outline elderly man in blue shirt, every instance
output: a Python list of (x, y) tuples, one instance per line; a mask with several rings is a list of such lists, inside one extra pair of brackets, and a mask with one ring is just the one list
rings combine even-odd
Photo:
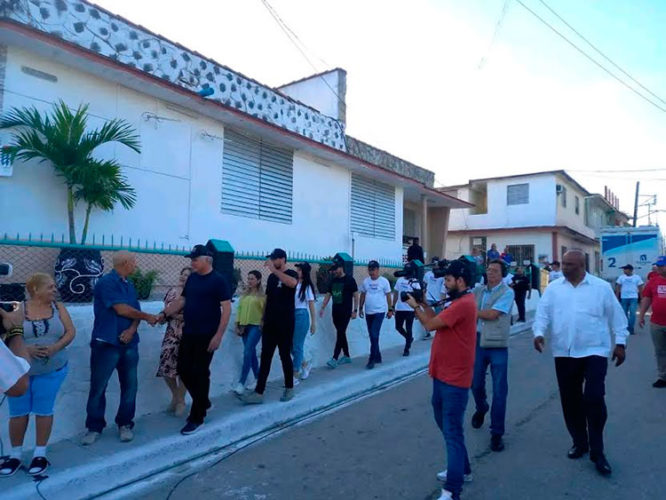
[[(474, 290), (478, 309), (477, 342), (472, 390), (476, 406), (476, 410), (472, 418), (472, 426), (477, 429), (481, 427), (486, 413), (491, 409), (491, 441), (490, 446), (492, 451), (502, 451), (505, 447), (502, 439), (505, 429), (506, 402), (508, 390), (507, 374), (508, 368), (508, 346), (510, 331), (511, 312), (514, 300), (514, 291), (503, 280), (507, 273), (506, 264), (499, 259), (488, 262), (487, 277), (488, 282), (486, 286), (477, 286)], [(492, 408), (488, 405), (485, 387), (486, 374), (489, 364), (493, 383), (493, 391)]]
[(137, 331), (139, 323), (143, 320), (154, 326), (160, 317), (141, 311), (134, 286), (127, 278), (136, 270), (136, 256), (128, 251), (120, 251), (113, 255), (113, 270), (98, 280), (94, 292), (94, 324), (91, 339), (91, 366), (90, 388), (87, 405), (86, 433), (82, 439), (82, 444), (91, 445), (97, 440), (106, 424), (104, 416), (106, 403), (105, 393), (108, 382), (113, 372), (117, 370), (120, 384), (120, 402), (115, 421), (119, 429), (119, 437), (122, 442), (132, 441), (138, 383), (137, 374), (139, 337)]

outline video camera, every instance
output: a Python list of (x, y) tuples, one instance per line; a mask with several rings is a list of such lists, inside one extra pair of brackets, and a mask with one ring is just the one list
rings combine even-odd
[(406, 263), (402, 270), (393, 272), (395, 277), (402, 277), (408, 280), (410, 285), (418, 283), (419, 287), (418, 289), (414, 289), (410, 292), (400, 292), (400, 298), (403, 302), (408, 300), (408, 294), (412, 296), (418, 302), (422, 302), (424, 297), (423, 295), (423, 291), (425, 287), (423, 282), (424, 270), (424, 264), (418, 260), (414, 260)]
[(407, 262), (404, 266), (402, 270), (394, 272), (394, 276), (399, 277), (405, 277), (410, 283), (419, 283), (420, 289), (409, 292), (401, 292), (400, 299), (406, 302), (408, 293), (414, 297), (417, 302), (423, 302), (424, 297), (423, 292), (424, 288), (423, 279), (425, 268), (431, 269), (435, 278), (441, 278), (446, 276), (449, 272), (450, 265), (454, 262), (461, 262), (465, 271), (467, 284), (471, 287), (478, 281), (478, 272), (476, 262), (473, 257), (463, 255), (457, 259), (453, 260), (442, 259), (425, 265), (418, 260)]

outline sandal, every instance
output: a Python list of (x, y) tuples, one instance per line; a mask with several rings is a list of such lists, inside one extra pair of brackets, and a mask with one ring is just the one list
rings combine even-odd
[(0, 477), (9, 477), (14, 475), (18, 470), (21, 466), (21, 461), (16, 458), (8, 458), (3, 461), (0, 465)]
[(28, 474), (34, 476), (39, 475), (46, 471), (50, 463), (45, 457), (39, 456), (33, 458), (28, 469)]

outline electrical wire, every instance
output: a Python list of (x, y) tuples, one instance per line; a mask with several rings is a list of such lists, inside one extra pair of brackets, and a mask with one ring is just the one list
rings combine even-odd
[(661, 106), (657, 103), (648, 97), (647, 97), (619, 77), (579, 47), (542, 17), (529, 7), (521, 0), (514, 0), (520, 5), (560, 37), (590, 61), (632, 92), (658, 109), (663, 112), (666, 112), (666, 108)]
[[(316, 73), (320, 73), (319, 69), (312, 61), (305, 51), (306, 46), (303, 43), (303, 47), (298, 43), (300, 40), (291, 29), (282, 19), (276, 11), (267, 0), (261, 0), (262, 3), (276, 22), (280, 28), (290, 41), (297, 49)], [(331, 92), (335, 95), (339, 102), (346, 110), (346, 103), (331, 86), (322, 75), (318, 75)]]
[(477, 69), (481, 70), (485, 66), (488, 57), (491, 51), (495, 44), (507, 13), (509, 5), (512, 0), (505, 0), (503, 7), (498, 20), (495, 27), (491, 40), (485, 55), (481, 58), (478, 64)]
[(666, 101), (656, 94), (636, 79), (611, 59), (590, 41), (572, 26), (550, 6), (543, 0), (539, 0), (545, 7), (563, 23), (584, 41), (600, 55), (631, 80), (648, 93), (666, 105)]

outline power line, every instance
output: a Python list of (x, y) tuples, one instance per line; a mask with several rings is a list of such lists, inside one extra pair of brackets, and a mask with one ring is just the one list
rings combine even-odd
[(495, 44), (497, 39), (508, 9), (511, 0), (505, 0), (503, 7), (498, 20), (496, 24), (490, 43), (485, 55), (481, 59), (478, 64), (477, 69), (481, 70), (485, 66), (488, 57), (492, 49)]
[[(282, 19), (274, 8), (270, 4), (267, 0), (261, 0), (262, 3), (276, 22), (280, 28), (290, 41), (297, 49), (316, 73), (319, 73), (320, 71), (303, 49), (307, 47), (303, 43), (299, 44), (300, 40), (297, 36)], [(330, 85), (322, 75), (318, 75), (321, 79), (346, 110), (346, 103)]]
[(577, 35), (591, 47), (600, 55), (626, 76), (651, 95), (666, 105), (666, 101), (645, 86), (611, 59), (590, 41), (572, 26), (561, 16), (543, 0), (539, 0), (544, 6), (562, 22)]
[(601, 69), (628, 89), (661, 111), (666, 113), (666, 108), (665, 108), (639, 92), (634, 88), (616, 75), (580, 48), (538, 14), (530, 8), (521, 0), (516, 0), (516, 2), (524, 8), (575, 49)]

